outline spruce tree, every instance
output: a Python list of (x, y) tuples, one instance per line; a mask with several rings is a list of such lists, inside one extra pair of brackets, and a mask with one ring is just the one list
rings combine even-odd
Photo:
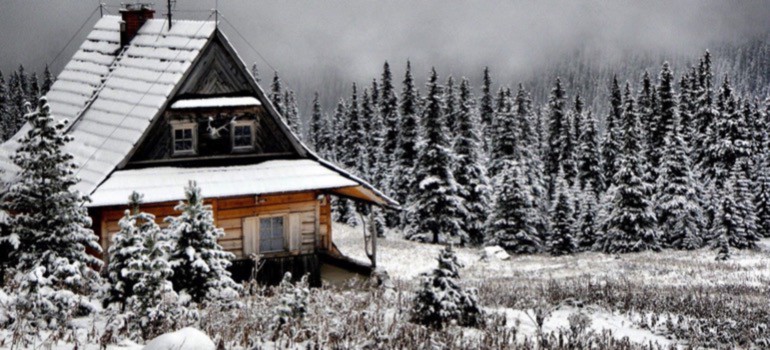
[(294, 91), (287, 90), (284, 94), (285, 108), (285, 120), (290, 130), (298, 136), (303, 136), (302, 132), (301, 121)]
[(599, 194), (603, 192), (605, 184), (605, 180), (600, 155), (597, 132), (597, 122), (590, 110), (583, 119), (583, 124), (580, 128), (580, 134), (578, 140), (578, 153), (577, 166), (578, 170), (577, 181), (579, 188), (584, 191), (589, 185), (597, 199)]
[(688, 146), (692, 146), (695, 138), (695, 127), (694, 123), (695, 115), (697, 112), (697, 107), (694, 94), (695, 71), (691, 71), (690, 73), (682, 76), (680, 80), (680, 90), (678, 106), (679, 125), (683, 139)]
[(668, 62), (665, 62), (659, 75), (660, 85), (657, 91), (659, 107), (659, 113), (655, 113), (654, 128), (649, 136), (649, 141), (652, 152), (649, 159), (651, 168), (654, 172), (660, 166), (662, 156), (661, 152), (665, 149), (665, 140), (673, 131), (677, 111), (676, 97), (673, 88), (674, 82), (673, 73), (670, 69)]
[(697, 84), (694, 90), (694, 97), (696, 105), (696, 111), (693, 122), (695, 130), (693, 144), (692, 148), (694, 152), (696, 163), (701, 165), (702, 168), (708, 168), (710, 165), (707, 159), (707, 150), (711, 148), (713, 139), (712, 135), (715, 122), (719, 113), (716, 109), (714, 104), (713, 83), (713, 75), (712, 71), (710, 53), (706, 51), (698, 67), (698, 71)]
[(598, 215), (599, 211), (598, 197), (590, 182), (578, 193), (577, 208), (577, 217), (575, 233), (575, 238), (577, 247), (577, 251), (587, 251), (592, 250), (599, 236), (598, 229), (599, 223), (599, 219)]
[(450, 322), (456, 322), (461, 326), (476, 326), (482, 323), (483, 315), (475, 289), (465, 290), (459, 285), (459, 270), (462, 266), (449, 245), (439, 253), (438, 262), (438, 267), (430, 273), (422, 274), (420, 287), (414, 297), (411, 320), (414, 322), (434, 327), (441, 327)]
[[(367, 158), (366, 146), (363, 142), (366, 136), (362, 127), (358, 97), (356, 84), (352, 84), (352, 92), (350, 104), (346, 110), (347, 112), (342, 122), (337, 124), (342, 127), (342, 131), (338, 137), (341, 141), (340, 148), (337, 152), (338, 156), (338, 161), (347, 169), (361, 176), (365, 176), (366, 172), (366, 165), (365, 161)], [(359, 219), (357, 215), (354, 203), (350, 199), (338, 198), (337, 203), (338, 221), (357, 227)]]
[(748, 248), (752, 242), (747, 239), (746, 229), (743, 218), (740, 214), (739, 204), (736, 198), (736, 194), (733, 187), (737, 184), (736, 172), (730, 178), (726, 181), (720, 193), (719, 207), (711, 230), (712, 241), (720, 251), (718, 259), (725, 260), (725, 256), (729, 257), (729, 247), (731, 246), (740, 249)]
[(27, 93), (27, 101), (36, 101), (41, 97), (40, 92), (40, 87), (38, 78), (37, 73), (34, 72), (30, 75), (28, 84), (29, 90)]
[(383, 152), (386, 156), (385, 161), (388, 169), (392, 169), (392, 162), (391, 158), (394, 156), (399, 145), (398, 141), (401, 127), (401, 120), (398, 107), (398, 100), (396, 96), (395, 89), (392, 80), (392, 74), (387, 60), (384, 65), (381, 81), (380, 106), (379, 107), (381, 116), (385, 125), (386, 131), (385, 137), (383, 141)]
[[(394, 154), (394, 159), (391, 168), (394, 169), (390, 187), (392, 191), (394, 199), (403, 205), (410, 205), (409, 199), (416, 186), (414, 174), (415, 163), (418, 157), (418, 145), (420, 141), (420, 125), (418, 113), (418, 98), (411, 70), (411, 65), (408, 61), (404, 80), (400, 107), (401, 111), (397, 147)], [(399, 217), (394, 215), (389, 218), (389, 225), (392, 227), (397, 225), (403, 227), (406, 223), (403, 217)]]
[(326, 136), (323, 134), (327, 132), (324, 125), (325, 121), (321, 109), (318, 92), (314, 93), (312, 112), (310, 121), (309, 134), (307, 138), (315, 151), (320, 153), (321, 148), (325, 147), (322, 143), (322, 139)]
[(573, 110), (566, 115), (566, 123), (562, 132), (562, 138), (564, 142), (562, 158), (560, 164), (565, 174), (565, 179), (570, 187), (574, 185), (578, 174), (577, 163), (577, 142), (578, 140), (577, 135), (580, 123), (583, 118), (583, 103), (578, 93), (574, 101)]
[(663, 243), (667, 246), (677, 249), (693, 250), (704, 246), (702, 231), (705, 225), (700, 204), (697, 181), (693, 175), (685, 141), (676, 126), (672, 131), (667, 137), (666, 143), (662, 153), (661, 166), (656, 186), (655, 203), (659, 229)]
[(570, 188), (565, 179), (563, 171), (559, 170), (557, 176), (554, 201), (550, 211), (551, 229), (547, 237), (546, 246), (546, 250), (552, 255), (556, 256), (570, 254), (574, 253), (577, 249), (575, 237), (575, 219), (573, 197)]
[(536, 253), (542, 250), (543, 244), (537, 227), (540, 223), (538, 218), (541, 214), (531, 194), (531, 190), (528, 186), (523, 170), (520, 164), (514, 161), (507, 161), (502, 168), (501, 172), (493, 181), (497, 190), (497, 194), (488, 224), (489, 230), (490, 244), (498, 245), (510, 252), (518, 254), (529, 254)]
[(604, 234), (597, 243), (602, 251), (609, 253), (623, 253), (650, 250), (656, 251), (660, 250), (658, 235), (656, 231), (656, 219), (652, 202), (650, 187), (643, 179), (644, 159), (641, 155), (641, 147), (639, 137), (640, 126), (629, 84), (627, 82), (624, 96), (623, 121), (623, 148), (618, 160), (618, 170), (614, 178), (613, 187), (607, 192), (611, 195), (606, 220), (603, 224)]
[(489, 173), (491, 177), (497, 176), (502, 170), (506, 163), (512, 161), (522, 155), (516, 154), (518, 145), (517, 136), (518, 132), (516, 116), (514, 113), (511, 99), (507, 95), (505, 88), (501, 87), (498, 96), (498, 108), (492, 120), (492, 124), (487, 127), (487, 133), (489, 136), (489, 144), (488, 148), (489, 158)]
[(125, 310), (126, 301), (134, 294), (134, 287), (137, 282), (137, 275), (130, 272), (139, 269), (142, 262), (140, 258), (145, 252), (143, 229), (151, 221), (147, 214), (140, 211), (142, 195), (134, 191), (129, 198), (128, 208), (119, 222), (120, 231), (113, 236), (108, 252), (107, 278), (109, 283), (108, 293), (104, 300), (106, 304), (115, 303), (120, 303)]
[(758, 234), (763, 237), (770, 238), (770, 166), (767, 159), (758, 164), (756, 185), (754, 203), (756, 209), (757, 225)]
[(654, 98), (655, 90), (649, 72), (645, 71), (642, 76), (641, 83), (641, 87), (638, 93), (638, 107), (642, 136), (643, 140), (647, 140), (646, 145), (648, 148), (645, 150), (649, 155), (652, 151), (652, 147), (649, 139), (655, 132), (655, 123), (658, 118), (655, 113), (656, 109), (654, 105), (655, 97)]
[(459, 108), (458, 92), (456, 91), (454, 80), (452, 76), (449, 76), (446, 83), (445, 92), (445, 112), (447, 124), (447, 129), (451, 135), (456, 135), (457, 115)]
[[(438, 76), (434, 68), (427, 86), (428, 94), (423, 117), (424, 145), (419, 149), (418, 158), (415, 168), (415, 183), (417, 187), (413, 193), (410, 214), (410, 228), (407, 234), (407, 238), (417, 240), (429, 240), (433, 243), (438, 243), (440, 234), (446, 234), (448, 239), (458, 240), (461, 245), (469, 243), (468, 233), (463, 229), (462, 221), (467, 215), (462, 198), (458, 194), (458, 186), (452, 172), (456, 157), (452, 151), (445, 124), (443, 90), (438, 81)], [(426, 233), (431, 238), (425, 237)]]
[(735, 213), (742, 218), (743, 232), (743, 236), (733, 237), (736, 239), (730, 244), (738, 249), (755, 248), (760, 236), (757, 225), (756, 209), (754, 205), (754, 190), (752, 181), (746, 170), (749, 162), (748, 158), (741, 158), (734, 166), (730, 175), (733, 182), (733, 189), (735, 192)]
[(463, 229), (468, 234), (470, 243), (475, 244), (482, 244), (485, 240), (485, 223), (490, 212), (491, 196), (491, 190), (484, 165), (483, 148), (483, 142), (481, 138), (481, 124), (477, 111), (474, 107), (474, 98), (467, 80), (463, 79), (460, 85), (459, 106), (457, 113), (457, 136), (454, 147), (458, 159), (455, 168), (455, 177), (459, 188), (459, 195), (463, 199), (468, 216), (462, 221)]
[(741, 158), (751, 156), (751, 150), (750, 133), (740, 109), (740, 105), (733, 94), (732, 88), (729, 81), (726, 77), (720, 92), (718, 104), (719, 117), (714, 123), (709, 147), (706, 151), (704, 172), (708, 179), (716, 182), (718, 189), (723, 179), (727, 178), (735, 163)]
[(277, 71), (275, 71), (271, 87), (270, 100), (276, 110), (281, 117), (286, 121), (286, 108), (284, 98), (284, 92), (281, 80)]
[(491, 127), (495, 113), (493, 97), (492, 94), (492, 83), (489, 68), (485, 66), (483, 74), (483, 78), (482, 93), (479, 104), (480, 116), (483, 127), (483, 138), (485, 142), (485, 148), (492, 142), (488, 134), (488, 128)]
[(94, 267), (101, 267), (102, 261), (89, 253), (85, 249), (98, 253), (102, 252), (97, 237), (90, 228), (92, 222), (85, 207), (86, 197), (73, 188), (79, 181), (74, 175), (76, 167), (72, 155), (64, 152), (63, 147), (72, 140), (71, 136), (63, 134), (67, 121), (55, 122), (46, 99), (41, 97), (36, 110), (25, 117), (32, 127), (20, 140), (20, 145), (11, 159), (20, 169), (14, 181), (9, 184), (0, 209), (13, 214), (9, 221), (10, 235), (4, 238), (14, 247), (12, 255), (18, 262), (17, 270), (26, 272), (40, 266), (45, 268), (46, 278), (50, 278), (54, 286), (82, 295), (88, 295), (100, 286), (100, 279)]
[(342, 164), (345, 159), (347, 152), (344, 145), (346, 138), (345, 132), (346, 132), (347, 115), (348, 115), (346, 102), (341, 97), (335, 109), (335, 112), (330, 121), (330, 126), (332, 126), (330, 134), (332, 137), (333, 141), (330, 146), (332, 150), (333, 158), (336, 162)]
[(261, 83), (261, 78), (259, 72), (258, 66), (256, 62), (252, 64), (251, 73), (252, 76), (257, 83)]
[(610, 112), (606, 119), (604, 135), (602, 142), (601, 152), (603, 163), (604, 173), (604, 177), (608, 183), (607, 188), (614, 180), (614, 176), (618, 170), (618, 161), (619, 155), (623, 146), (623, 136), (620, 124), (622, 119), (623, 103), (621, 92), (618, 84), (617, 77), (613, 77), (611, 88)]
[(554, 88), (550, 92), (548, 104), (548, 120), (549, 124), (548, 131), (548, 152), (545, 161), (545, 165), (546, 175), (549, 179), (548, 190), (548, 198), (553, 200), (555, 191), (556, 179), (561, 163), (570, 161), (567, 153), (569, 145), (568, 139), (570, 130), (565, 108), (566, 94), (561, 84), (561, 80), (557, 77)]
[(44, 71), (43, 82), (41, 88), (41, 92), (40, 90), (41, 95), (45, 95), (49, 92), (51, 87), (53, 84), (54, 80), (47, 64)]
[(231, 278), (228, 268), (235, 257), (232, 253), (226, 251), (216, 242), (225, 235), (224, 230), (215, 226), (211, 205), (204, 204), (200, 188), (195, 181), (190, 181), (185, 188), (185, 200), (180, 202), (174, 209), (179, 212), (179, 216), (164, 219), (169, 225), (168, 230), (172, 243), (168, 258), (169, 264), (174, 273), (171, 279), (174, 289), (178, 292), (185, 292), (191, 296), (192, 300), (198, 303), (217, 300), (240, 289)]
[(8, 126), (7, 121), (11, 118), (9, 109), (8, 104), (9, 99), (8, 95), (8, 91), (5, 80), (1, 71), (0, 72), (0, 143), (5, 141), (10, 137), (6, 131)]

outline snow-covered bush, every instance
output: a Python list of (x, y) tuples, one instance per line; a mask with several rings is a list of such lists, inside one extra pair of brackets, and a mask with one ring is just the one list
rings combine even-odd
[(303, 277), (295, 286), (291, 281), (292, 277), (291, 273), (287, 272), (280, 283), (275, 290), (277, 299), (277, 303), (274, 308), (273, 315), (273, 323), (276, 328), (289, 324), (296, 320), (300, 320), (306, 315), (309, 291), (307, 279), (307, 275)]
[(482, 314), (475, 289), (464, 290), (458, 283), (460, 264), (450, 245), (440, 252), (438, 259), (439, 266), (430, 273), (423, 275), (421, 283), (413, 301), (412, 321), (418, 323), (435, 327), (440, 327), (453, 321), (462, 326), (479, 326), (482, 322)]
[(169, 263), (174, 272), (170, 278), (176, 291), (188, 293), (194, 302), (199, 303), (211, 300), (216, 297), (223, 297), (235, 294), (231, 291), (238, 291), (242, 288), (232, 280), (227, 270), (235, 256), (231, 253), (227, 252), (217, 243), (217, 239), (224, 237), (224, 230), (215, 226), (211, 206), (204, 203), (200, 187), (192, 180), (185, 188), (185, 201), (179, 203), (174, 209), (182, 213), (178, 216), (165, 218), (169, 225), (168, 232), (173, 242), (169, 256)]

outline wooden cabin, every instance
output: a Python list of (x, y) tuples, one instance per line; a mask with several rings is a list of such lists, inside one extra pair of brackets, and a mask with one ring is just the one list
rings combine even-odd
[[(339, 196), (382, 207), (396, 207), (397, 203), (367, 183), (314, 154), (292, 133), (225, 36), (214, 22), (154, 19), (154, 11), (148, 5), (126, 5), (119, 16), (106, 16), (100, 19), (56, 80), (47, 96), (54, 118), (70, 120), (67, 131), (75, 140), (64, 147), (74, 157), (80, 182), (75, 189), (90, 195), (89, 211), (94, 223), (93, 228), (106, 252), (127, 204), (128, 196), (134, 191), (144, 194), (143, 210), (155, 214), (160, 224), (165, 216), (179, 214), (172, 209), (183, 197), (183, 187), (191, 180), (197, 181), (213, 210), (216, 222), (226, 233), (219, 243), (236, 256), (234, 274), (237, 279), (252, 277), (253, 256), (259, 255), (264, 264), (260, 272), (263, 280), (274, 283), (286, 270), (298, 275), (310, 273), (315, 284), (320, 283), (320, 265), (325, 262), (349, 264), (333, 245), (330, 196)], [(0, 146), (0, 162), (6, 181), (11, 181), (16, 171), (9, 158), (18, 146), (16, 139), (30, 127), (25, 125), (18, 135)]]

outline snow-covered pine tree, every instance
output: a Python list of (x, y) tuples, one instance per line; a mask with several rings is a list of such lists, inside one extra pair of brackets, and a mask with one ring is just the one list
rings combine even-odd
[(750, 166), (746, 165), (751, 161), (747, 157), (743, 157), (736, 162), (731, 172), (731, 177), (734, 182), (733, 187), (735, 194), (735, 213), (742, 218), (742, 224), (744, 228), (742, 237), (735, 237), (735, 240), (731, 242), (731, 245), (739, 249), (755, 248), (760, 236), (757, 225), (756, 208), (754, 204), (754, 192), (753, 183), (750, 176), (746, 170)]
[(136, 281), (133, 290), (134, 294), (129, 298), (128, 303), (134, 315), (139, 321), (133, 327), (141, 331), (143, 339), (147, 340), (164, 333), (170, 320), (177, 297), (170, 279), (175, 274), (167, 259), (169, 253), (171, 249), (171, 242), (161, 228), (156, 224), (154, 215), (146, 213), (139, 224), (139, 231), (143, 239), (144, 249), (134, 257), (138, 260), (135, 267), (126, 272), (132, 278)]
[(574, 201), (570, 187), (566, 181), (564, 172), (560, 169), (557, 174), (554, 192), (554, 200), (550, 211), (551, 231), (547, 236), (546, 249), (550, 254), (556, 256), (570, 254), (574, 253), (577, 249), (575, 238), (576, 234), (575, 229), (575, 217), (573, 209)]
[[(391, 187), (394, 199), (403, 205), (412, 205), (408, 201), (416, 187), (414, 172), (415, 164), (418, 157), (418, 148), (421, 132), (418, 112), (419, 102), (411, 70), (411, 65), (408, 60), (403, 86), (400, 109), (401, 109), (400, 122), (398, 126), (398, 140), (391, 169), (393, 169), (393, 175), (391, 179)], [(407, 223), (403, 216), (392, 215), (388, 220), (390, 226), (403, 226)]]
[(373, 100), (369, 104), (365, 98), (365, 103), (363, 108), (364, 118), (369, 118), (370, 121), (369, 126), (368, 143), (369, 147), (368, 151), (369, 159), (369, 179), (373, 184), (386, 193), (390, 193), (388, 185), (387, 177), (389, 173), (388, 162), (388, 156), (384, 151), (384, 147), (387, 131), (383, 117), (378, 106), (378, 102)]
[(39, 80), (36, 72), (34, 72), (30, 75), (28, 84), (29, 90), (27, 93), (27, 101), (34, 101), (38, 100), (41, 96), (40, 95), (40, 89)]
[(445, 110), (447, 129), (451, 135), (456, 135), (457, 115), (459, 108), (459, 99), (458, 92), (455, 86), (454, 78), (450, 75), (447, 80), (444, 93), (445, 95)]
[(654, 115), (654, 129), (648, 137), (649, 146), (652, 152), (649, 156), (650, 169), (652, 170), (652, 181), (657, 178), (656, 172), (661, 164), (662, 154), (665, 148), (665, 140), (673, 131), (676, 117), (677, 105), (677, 101), (673, 87), (675, 83), (668, 61), (664, 63), (659, 76), (660, 85), (657, 90), (657, 94), (659, 107), (659, 112)]
[(251, 74), (254, 79), (257, 83), (261, 83), (261, 78), (259, 72), (258, 66), (256, 62), (255, 61), (252, 65), (251, 70)]
[(360, 175), (371, 182), (371, 174), (370, 172), (373, 161), (373, 156), (371, 153), (372, 147), (372, 135), (371, 124), (374, 117), (374, 111), (370, 93), (365, 87), (361, 101), (360, 117), (360, 122), (359, 143), (362, 144), (366, 152), (359, 157), (358, 164)]
[(4, 142), (9, 138), (7, 130), (8, 126), (8, 121), (11, 118), (8, 104), (9, 102), (8, 89), (3, 75), (0, 70), (0, 142)]
[(556, 180), (561, 163), (567, 161), (568, 158), (567, 149), (569, 142), (570, 129), (565, 107), (566, 99), (566, 93), (562, 86), (560, 78), (557, 77), (554, 88), (550, 92), (548, 104), (548, 151), (545, 161), (545, 167), (546, 175), (549, 179), (548, 188), (548, 196), (549, 200), (554, 199)]
[(6, 139), (8, 139), (15, 135), (16, 133), (26, 121), (24, 115), (28, 112), (25, 107), (26, 101), (26, 94), (22, 88), (22, 85), (18, 76), (14, 76), (10, 81), (8, 85), (9, 90), (7, 104), (8, 113), (4, 122), (4, 127), (6, 134)]
[(650, 195), (650, 185), (644, 182), (643, 176), (644, 162), (639, 136), (640, 132), (640, 126), (629, 84), (627, 82), (624, 97), (623, 120), (622, 120), (624, 144), (617, 163), (619, 169), (615, 175), (612, 187), (608, 192), (611, 196), (606, 220), (603, 224), (604, 234), (597, 243), (599, 249), (607, 253), (623, 253), (650, 250), (659, 251), (660, 247), (653, 204)]
[(566, 116), (564, 128), (562, 132), (564, 141), (562, 158), (560, 165), (564, 172), (565, 179), (571, 188), (574, 184), (578, 175), (577, 162), (578, 155), (577, 152), (577, 136), (579, 124), (583, 118), (583, 103), (579, 94), (576, 94), (573, 107), (573, 110), (569, 111)]
[(459, 270), (462, 266), (459, 262), (451, 246), (447, 246), (439, 253), (438, 262), (438, 267), (430, 273), (423, 274), (421, 284), (414, 298), (411, 318), (413, 322), (434, 327), (441, 327), (445, 324), (455, 321), (461, 326), (479, 326), (483, 321), (483, 313), (480, 307), (475, 289), (464, 290), (459, 284)]
[(702, 233), (705, 226), (701, 208), (697, 180), (693, 174), (686, 144), (675, 121), (675, 125), (666, 138), (666, 143), (662, 153), (661, 164), (655, 190), (655, 197), (657, 220), (662, 243), (671, 248), (691, 250), (701, 248), (704, 242)]
[(144, 238), (139, 226), (144, 225), (148, 220), (146, 214), (140, 211), (142, 195), (134, 191), (129, 197), (128, 208), (119, 222), (120, 231), (113, 236), (108, 252), (108, 261), (106, 273), (109, 287), (105, 300), (105, 304), (120, 303), (124, 310), (126, 306), (126, 302), (133, 294), (137, 276), (129, 271), (137, 270), (142, 262), (140, 258), (145, 253)]
[(656, 129), (655, 124), (658, 118), (655, 114), (656, 107), (653, 104), (656, 99), (654, 95), (655, 93), (655, 88), (651, 80), (649, 72), (645, 71), (642, 76), (641, 81), (641, 87), (637, 95), (638, 99), (637, 103), (642, 135), (641, 135), (647, 147), (645, 150), (649, 155), (652, 151), (649, 139)]
[(706, 178), (716, 183), (717, 188), (721, 188), (721, 182), (727, 178), (734, 164), (741, 158), (751, 157), (751, 149), (750, 132), (741, 111), (740, 104), (735, 97), (729, 80), (725, 78), (718, 100), (718, 106), (719, 116), (714, 123), (709, 144), (704, 161), (704, 170)]
[(765, 160), (758, 164), (758, 167), (756, 171), (757, 176), (756, 189), (755, 188), (756, 194), (754, 198), (754, 204), (756, 209), (757, 227), (759, 235), (770, 239), (770, 165), (766, 157)]
[(168, 217), (164, 220), (169, 224), (168, 231), (172, 243), (168, 258), (169, 264), (174, 272), (171, 281), (176, 292), (185, 292), (190, 295), (193, 301), (198, 303), (218, 300), (224, 296), (235, 294), (241, 288), (231, 278), (231, 273), (227, 270), (235, 256), (231, 253), (225, 251), (216, 241), (224, 236), (224, 230), (215, 226), (211, 205), (204, 204), (200, 188), (195, 181), (190, 181), (185, 188), (185, 200), (180, 202), (174, 209), (181, 213), (175, 217)]
[(321, 153), (321, 149), (325, 147), (322, 143), (322, 139), (326, 131), (324, 127), (325, 122), (319, 99), (319, 94), (315, 91), (313, 101), (312, 112), (310, 122), (309, 133), (306, 139), (308, 140), (315, 151)]
[(295, 133), (298, 137), (303, 135), (302, 130), (301, 119), (299, 115), (299, 111), (294, 91), (286, 90), (284, 94), (285, 112), (284, 113), (285, 120), (291, 131)]
[(43, 78), (43, 82), (40, 91), (41, 95), (45, 95), (49, 92), (52, 85), (54, 81), (52, 74), (49, 69), (49, 65), (46, 65), (44, 72)]
[(400, 133), (401, 123), (398, 101), (392, 79), (392, 74), (387, 60), (383, 67), (383, 71), (381, 79), (380, 106), (379, 107), (381, 115), (385, 125), (386, 131), (385, 137), (383, 143), (383, 152), (386, 156), (386, 169), (392, 169), (393, 162), (392, 158), (396, 153), (398, 146), (398, 141)]
[(458, 185), (452, 172), (456, 157), (452, 150), (445, 123), (443, 93), (443, 88), (439, 85), (437, 72), (432, 68), (431, 76), (427, 84), (428, 92), (423, 118), (424, 144), (419, 149), (418, 158), (414, 171), (416, 188), (412, 195), (409, 212), (410, 227), (407, 233), (407, 239), (427, 241), (438, 243), (441, 234), (447, 235), (447, 240), (459, 240), (459, 244), (464, 245), (469, 243), (468, 233), (464, 231), (461, 221), (468, 216), (462, 199), (458, 193)]
[(484, 141), (485, 147), (489, 146), (492, 140), (488, 137), (488, 128), (490, 128), (493, 123), (493, 119), (495, 114), (494, 103), (492, 93), (492, 80), (490, 74), (489, 67), (484, 67), (483, 78), (482, 93), (479, 104), (480, 116), (483, 128), (483, 134), (482, 136)]
[(517, 152), (518, 141), (517, 140), (518, 130), (516, 116), (514, 113), (511, 99), (508, 96), (505, 87), (501, 87), (498, 96), (497, 110), (492, 119), (492, 124), (486, 128), (489, 141), (488, 151), (489, 157), (489, 162), (488, 169), (490, 177), (494, 177), (499, 174), (507, 163), (521, 157)]
[(607, 182), (605, 188), (607, 188), (614, 182), (614, 176), (618, 170), (618, 166), (617, 162), (623, 146), (623, 135), (621, 125), (623, 110), (623, 102), (620, 88), (616, 76), (614, 76), (610, 88), (611, 92), (610, 111), (606, 118), (604, 135), (601, 147), (601, 157), (603, 161), (604, 177)]
[(747, 246), (745, 226), (743, 222), (743, 217), (740, 216), (734, 188), (737, 180), (734, 173), (725, 183), (720, 193), (719, 207), (714, 220), (711, 230), (712, 242), (714, 242), (714, 248), (720, 249), (719, 256), (729, 255), (729, 245), (741, 249)]
[(270, 100), (276, 110), (281, 117), (285, 120), (286, 118), (286, 108), (284, 98), (284, 90), (282, 86), (282, 82), (277, 71), (275, 71), (271, 86)]
[(489, 240), (489, 244), (499, 245), (510, 252), (518, 254), (530, 254), (539, 252), (543, 249), (543, 245), (538, 228), (542, 213), (533, 199), (528, 183), (521, 165), (514, 161), (507, 161), (504, 165), (500, 174), (493, 181), (497, 190), (497, 197), (487, 224)]
[(678, 106), (679, 126), (683, 138), (688, 147), (693, 145), (694, 139), (694, 117), (697, 112), (697, 107), (694, 94), (694, 88), (696, 72), (694, 66), (689, 73), (682, 76), (679, 84), (680, 90)]
[(90, 295), (102, 282), (94, 267), (101, 267), (102, 261), (85, 251), (102, 252), (97, 237), (90, 228), (91, 220), (84, 205), (88, 198), (73, 188), (79, 181), (74, 174), (76, 167), (72, 160), (72, 156), (61, 149), (72, 140), (71, 136), (63, 134), (67, 121), (55, 122), (46, 99), (40, 98), (37, 110), (25, 115), (32, 127), (20, 140), (20, 145), (11, 159), (20, 169), (14, 181), (9, 184), (0, 209), (13, 214), (10, 220), (10, 235), (5, 237), (14, 248), (13, 255), (18, 261), (17, 271), (29, 271), (38, 266), (45, 267), (46, 275), (57, 289), (65, 289), (81, 295)]
[(454, 148), (458, 158), (454, 173), (459, 189), (459, 195), (463, 198), (467, 212), (467, 216), (462, 222), (463, 230), (468, 233), (470, 243), (478, 245), (484, 243), (486, 230), (485, 223), (489, 215), (491, 202), (491, 189), (484, 164), (483, 149), (483, 142), (481, 138), (481, 124), (477, 111), (474, 107), (474, 99), (468, 81), (463, 78), (460, 85), (459, 106), (457, 111), (456, 126), (457, 137), (454, 144)]
[(713, 79), (710, 54), (707, 50), (699, 63), (696, 84), (693, 92), (696, 106), (696, 113), (693, 121), (695, 132), (692, 148), (694, 152), (694, 158), (696, 162), (702, 168), (709, 168), (709, 163), (706, 159), (707, 155), (706, 151), (712, 147), (711, 143), (713, 139), (712, 135), (715, 121), (719, 113), (714, 106)]
[(598, 214), (600, 210), (596, 193), (589, 181), (582, 190), (578, 193), (577, 208), (577, 217), (575, 235), (577, 251), (587, 251), (592, 250), (599, 236), (598, 232), (599, 220)]
[(346, 137), (345, 132), (347, 120), (346, 119), (348, 114), (347, 109), (347, 105), (344, 99), (340, 98), (336, 106), (335, 111), (330, 122), (330, 135), (332, 138), (331, 149), (332, 159), (338, 163), (342, 164), (347, 153), (344, 143)]
[(578, 157), (577, 162), (578, 174), (577, 178), (578, 186), (584, 192), (589, 185), (594, 193), (597, 200), (604, 189), (605, 181), (600, 154), (597, 131), (597, 122), (590, 110), (582, 121), (584, 122), (580, 128), (580, 134), (578, 140)]
[[(341, 141), (341, 146), (338, 152), (338, 161), (346, 168), (365, 178), (369, 167), (367, 163), (368, 157), (367, 146), (365, 142), (367, 136), (363, 128), (357, 90), (357, 85), (353, 82), (350, 104), (346, 109), (347, 115), (344, 116), (344, 121), (338, 124), (341, 128), (339, 138)], [(356, 227), (359, 223), (355, 205), (350, 199), (337, 198), (337, 210), (339, 217), (339, 221)]]

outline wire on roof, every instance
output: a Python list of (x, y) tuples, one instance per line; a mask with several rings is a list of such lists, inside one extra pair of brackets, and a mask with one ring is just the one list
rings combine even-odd
[[(244, 35), (240, 33), (236, 27), (227, 19), (228, 18), (221, 13), (219, 15), (235, 32), (247, 45), (251, 50), (255, 52), (265, 64), (275, 72), (279, 71), (273, 66), (267, 60), (251, 43), (248, 39), (246, 39)], [(285, 80), (282, 82), (291, 90), (297, 91)]]
[(96, 13), (100, 8), (100, 6), (96, 6), (79, 28), (61, 49), (47, 65), (50, 66), (58, 59), (65, 50), (72, 42), (75, 38), (90, 20)]

